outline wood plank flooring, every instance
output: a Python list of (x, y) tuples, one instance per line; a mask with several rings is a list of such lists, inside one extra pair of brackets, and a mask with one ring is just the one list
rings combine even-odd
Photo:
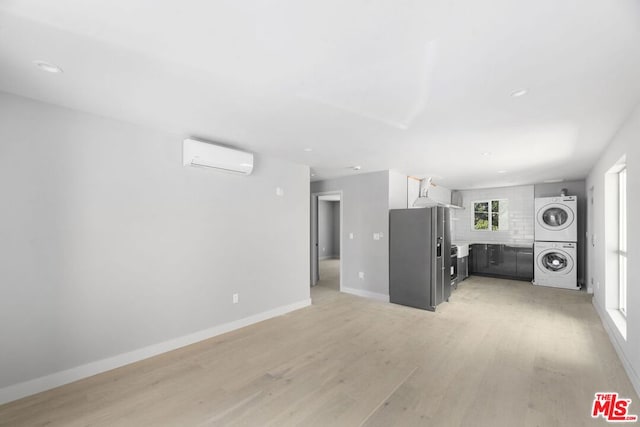
[(340, 290), (340, 265), (341, 259), (332, 259), (319, 260), (319, 280), (317, 284), (319, 286), (335, 290)]
[(361, 298), (320, 286), (312, 288), (313, 306), (178, 350), (11, 403), (0, 407), (0, 426), (219, 426), (271, 426), (294, 425), (317, 426), (575, 426), (607, 424), (602, 420), (591, 420), (590, 410), (595, 391), (615, 391), (632, 400), (631, 413), (640, 414), (640, 403), (586, 294), (580, 292), (537, 287), (521, 282), (473, 277), (462, 284), (449, 301), (434, 313)]

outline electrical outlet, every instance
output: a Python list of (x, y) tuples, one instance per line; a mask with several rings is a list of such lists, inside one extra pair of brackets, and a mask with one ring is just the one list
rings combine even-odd
[(326, 253), (326, 249), (324, 246), (322, 249), (323, 254), (325, 251)]
[(349, 233), (349, 239), (352, 239), (353, 241), (354, 237), (354, 233)]
[(277, 187), (276, 190), (276, 195), (281, 197), (284, 196), (284, 189), (280, 187)]
[(238, 293), (234, 293), (232, 296), (233, 305), (234, 304), (238, 304), (239, 302), (239, 295)]
[(373, 235), (373, 239), (376, 240), (380, 240), (380, 234), (378, 233), (374, 233)]
[(360, 280), (361, 279), (364, 279), (365, 275), (365, 273), (363, 272), (359, 272), (358, 276)]

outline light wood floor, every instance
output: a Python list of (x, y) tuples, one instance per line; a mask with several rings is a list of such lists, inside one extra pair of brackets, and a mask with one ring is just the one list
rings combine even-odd
[(595, 391), (615, 391), (632, 400), (631, 413), (640, 414), (640, 402), (622, 368), (586, 293), (537, 287), (526, 283), (474, 277), (461, 284), (449, 303), (445, 303), (434, 313), (360, 298), (319, 286), (312, 288), (313, 306), (175, 351), (0, 407), (0, 424), (15, 426), (53, 425), (58, 426), (102, 425), (161, 426), (241, 425), (248, 426), (313, 425), (322, 426), (561, 426), (604, 425), (604, 421), (590, 419), (590, 410)]
[(338, 291), (340, 288), (340, 259), (328, 259), (324, 260), (319, 260), (319, 280), (317, 284), (319, 286), (321, 286)]

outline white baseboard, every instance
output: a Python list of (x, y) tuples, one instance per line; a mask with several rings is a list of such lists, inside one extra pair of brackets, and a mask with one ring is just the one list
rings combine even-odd
[(353, 288), (343, 287), (342, 286), (341, 291), (347, 293), (363, 297), (377, 300), (385, 302), (389, 302), (389, 295), (363, 290)]
[(107, 371), (142, 360), (232, 331), (244, 327), (306, 307), (311, 305), (311, 298), (300, 301), (217, 326), (125, 353), (27, 381), (5, 387), (0, 390), (0, 404), (6, 403), (60, 386)]
[(592, 298), (592, 304), (594, 307), (614, 348), (637, 394), (640, 394), (640, 378), (633, 368), (616, 338), (616, 334), (619, 334), (613, 321), (608, 318), (608, 314), (602, 311), (595, 298)]

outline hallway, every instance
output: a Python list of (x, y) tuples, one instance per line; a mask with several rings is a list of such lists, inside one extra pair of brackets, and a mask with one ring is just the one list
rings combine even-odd
[(320, 279), (316, 285), (335, 290), (340, 290), (340, 259), (332, 259), (319, 260), (319, 269)]

